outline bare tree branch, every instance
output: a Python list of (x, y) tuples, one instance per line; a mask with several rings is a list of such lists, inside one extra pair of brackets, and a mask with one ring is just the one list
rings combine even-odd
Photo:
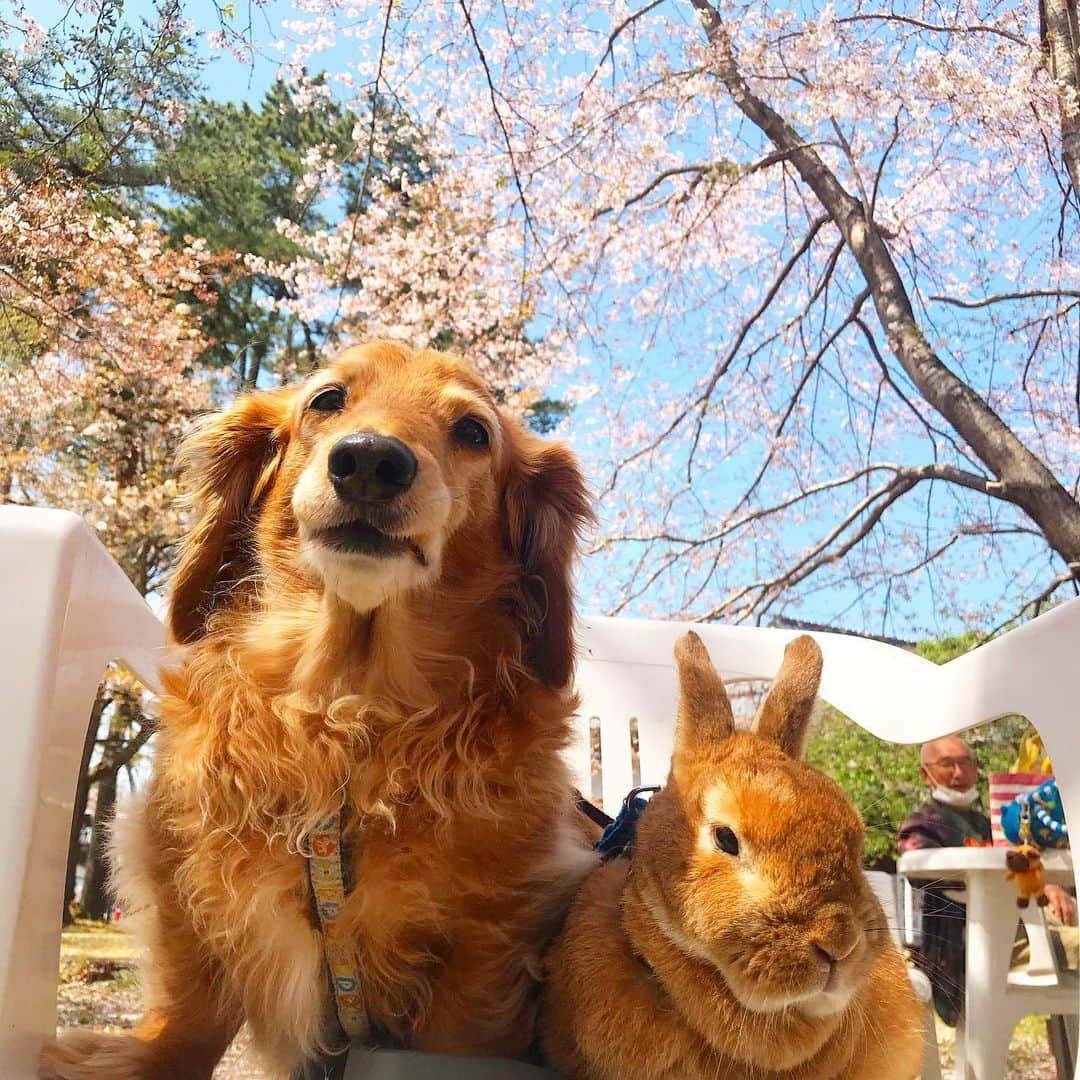
[[(700, 176), (711, 170), (721, 168), (718, 163), (708, 162), (669, 168), (661, 171), (640, 191), (626, 199), (619, 209), (624, 210), (641, 201), (668, 179), (678, 176), (690, 174)], [(615, 212), (616, 207), (608, 206), (596, 210), (593, 215), (593, 221)]]
[(848, 314), (829, 336), (819, 350), (808, 362), (772, 434), (772, 444), (754, 479), (741, 496), (733, 511), (736, 512), (752, 498), (774, 458), (776, 443), (800, 400), (803, 392), (811, 376), (828, 350), (847, 328), (857, 321), (859, 312), (869, 296), (869, 289), (864, 289), (855, 300)]
[(1071, 583), (1075, 586), (1076, 580), (1072, 575), (1063, 572), (1054, 576), (1048, 585), (1038, 594), (1025, 602), (1022, 608), (1016, 611), (984, 635), (983, 640), (989, 640), (1001, 633), (1019, 620), (1026, 616), (1039, 614), (1043, 605), (1057, 593), (1064, 585)]
[[(697, 179), (712, 175), (729, 177), (732, 182), (729, 187), (734, 187), (737, 182), (766, 168), (783, 161), (788, 155), (784, 152), (772, 152), (745, 166), (739, 166), (732, 162), (708, 162), (692, 164), (666, 169), (656, 174), (645, 187), (627, 199), (618, 210), (622, 211), (643, 200), (666, 180), (679, 175), (696, 174)], [(615, 211), (614, 207), (604, 207), (593, 213), (593, 221)]]
[(959, 455), (964, 456), (964, 450), (958, 443), (953, 434), (930, 423), (900, 385), (894, 380), (870, 328), (860, 316), (854, 321), (863, 334), (873, 357), (879, 368), (883, 379), (919, 422), (926, 432), (936, 452), (935, 436), (945, 439)]
[[(877, 473), (886, 472), (892, 474), (889, 480), (879, 487), (879, 492), (889, 491), (903, 481), (907, 491), (923, 480), (937, 480), (953, 483), (981, 494), (991, 494), (994, 481), (987, 477), (967, 471), (946, 463), (934, 462), (918, 466), (905, 466), (890, 462), (877, 462), (858, 469), (848, 474), (812, 485), (771, 505), (758, 508), (733, 521), (727, 522), (719, 529), (700, 537), (692, 537), (669, 532), (664, 530), (648, 534), (626, 534), (607, 537), (593, 549), (594, 553), (604, 550), (617, 543), (662, 541), (683, 546), (687, 549), (712, 545), (752, 523), (787, 510), (818, 495), (850, 485)], [(1033, 530), (1028, 530), (1035, 535), (1043, 535)]]
[(762, 301), (740, 328), (732, 345), (723, 358), (716, 366), (703, 392), (676, 415), (664, 430), (648, 443), (621, 460), (615, 467), (601, 496), (613, 490), (617, 483), (621, 471), (638, 459), (656, 449), (682, 424), (693, 411), (706, 408), (716, 386), (736, 356), (750, 330), (756, 322), (767, 310), (792, 270), (810, 248), (819, 231), (829, 220), (828, 215), (823, 215), (812, 221), (810, 229), (799, 246), (784, 264)]
[(633, 12), (621, 21), (610, 33), (603, 53), (594, 70), (587, 81), (585, 90), (591, 85), (608, 58), (613, 56), (613, 47), (617, 40), (626, 29), (635, 23), (641, 18), (665, 2), (667, 0), (652, 0), (645, 7)]
[(1003, 302), (1045, 297), (1054, 298), (1067, 297), (1080, 298), (1080, 291), (1065, 289), (1048, 289), (1044, 290), (1030, 290), (998, 294), (975, 300), (968, 300), (940, 295), (931, 295), (929, 300), (943, 302), (959, 308), (972, 309), (980, 308)]
[(1026, 47), (1029, 43), (1023, 36), (1001, 28), (983, 24), (936, 24), (907, 16), (885, 12), (881, 13), (866, 13), (841, 18), (836, 21), (841, 24), (876, 21), (896, 22), (937, 33), (983, 33), (1001, 37), (1014, 43)]
[(1062, 557), (1072, 575), (1080, 578), (1080, 506), (1042, 461), (1033, 454), (978, 393), (949, 369), (934, 352), (916, 319), (908, 292), (884, 239), (862, 202), (850, 195), (814, 148), (808, 145), (791, 124), (756, 93), (742, 75), (725, 24), (710, 0), (689, 0), (702, 19), (707, 38), (715, 50), (715, 69), (738, 109), (761, 130), (778, 149), (787, 151), (792, 165), (837, 225), (866, 280), (889, 345), (921, 395), (947, 419), (999, 481), (992, 493), (1022, 508), (1041, 528), (1051, 547)]
[[(609, 614), (618, 614), (666, 574), (688, 552), (716, 546), (718, 552), (724, 541), (739, 531), (825, 493), (857, 483), (875, 473), (886, 472), (892, 475), (845, 512), (839, 523), (801, 555), (798, 560), (774, 576), (753, 581), (738, 588), (711, 610), (705, 618), (761, 619), (786, 592), (825, 567), (839, 562), (872, 533), (887, 510), (924, 481), (945, 481), (982, 494), (992, 494), (992, 479), (939, 462), (912, 467), (881, 461), (839, 478), (816, 484), (788, 498), (750, 512), (705, 535), (696, 537), (679, 534), (664, 528), (653, 534), (610, 536), (597, 550), (623, 543), (642, 543), (646, 549), (631, 582), (645, 565), (649, 554), (652, 568), (646, 579), (628, 592)], [(890, 577), (899, 577), (924, 567), (947, 552), (961, 537), (1013, 532), (1042, 535), (1033, 529), (998, 529), (990, 525), (978, 524), (956, 528), (949, 540), (928, 551), (918, 564)], [(672, 549), (655, 556), (652, 545), (665, 543)]]
[[(826, 565), (840, 561), (870, 534), (880, 521), (886, 510), (918, 483), (915, 477), (899, 474), (859, 502), (829, 533), (814, 545), (791, 567), (775, 578), (758, 581), (742, 587), (706, 615), (706, 621), (727, 617), (744, 618), (754, 612), (760, 617), (770, 607), (770, 599), (791, 588)], [(758, 599), (751, 604), (739, 606), (737, 602), (753, 591), (759, 591)], [(862, 517), (862, 522), (854, 532), (840, 543), (840, 537)]]
[(103, 778), (113, 774), (131, 762), (156, 731), (156, 725), (147, 717), (143, 725), (133, 738), (121, 747), (115, 749), (93, 769), (89, 773), (89, 781), (91, 785), (98, 782)]
[(498, 104), (497, 94), (491, 71), (484, 51), (478, 37), (466, 0), (459, 0), (459, 5), (462, 9), (471, 38), (484, 72), (492, 108), (503, 137), (515, 185), (521, 204), (527, 228), (535, 237), (536, 233), (530, 213), (509, 131)]

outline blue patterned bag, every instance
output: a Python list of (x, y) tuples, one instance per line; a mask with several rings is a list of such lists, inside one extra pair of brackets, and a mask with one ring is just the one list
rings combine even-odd
[(1001, 808), (1001, 820), (1003, 832), (1010, 843), (1016, 845), (1023, 842), (1020, 831), (1024, 807), (1028, 807), (1032, 842), (1040, 848), (1068, 848), (1068, 831), (1055, 778), (1050, 778), (1034, 790), (1018, 796)]

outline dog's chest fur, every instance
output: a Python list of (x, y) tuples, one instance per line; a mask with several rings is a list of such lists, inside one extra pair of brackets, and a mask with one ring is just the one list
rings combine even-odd
[(311, 824), (346, 799), (345, 841), (352, 887), (341, 918), (355, 944), (363, 996), (376, 1027), (396, 1042), (440, 1049), (445, 1009), (470, 1010), (470, 987), (487, 988), (498, 979), (499, 1015), (475, 1016), (475, 1028), (491, 1027), (494, 1049), (524, 1049), (498, 1040), (518, 1023), (508, 1014), (528, 1010), (547, 933), (588, 862), (567, 827), (569, 782), (556, 750), (565, 737), (567, 705), (536, 709), (520, 702), (520, 715), (476, 715), (468, 709), (402, 716), (383, 700), (357, 697), (315, 716), (299, 694), (262, 699), (245, 679), (175, 687), (165, 702), (154, 779), (141, 821), (129, 825), (123, 845), (127, 890), (137, 904), (140, 876), (171, 877), (179, 908), (187, 912), (204, 947), (218, 965), (221, 995), (238, 999), (259, 1043), (285, 1063), (325, 1039), (332, 1010), (319, 934), (313, 921), (303, 846)]

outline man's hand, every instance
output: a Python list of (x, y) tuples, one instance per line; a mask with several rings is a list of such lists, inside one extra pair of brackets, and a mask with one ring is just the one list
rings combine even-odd
[(1046, 884), (1045, 889), (1049, 912), (1060, 922), (1065, 925), (1077, 925), (1077, 904), (1075, 899), (1061, 886), (1054, 884)]

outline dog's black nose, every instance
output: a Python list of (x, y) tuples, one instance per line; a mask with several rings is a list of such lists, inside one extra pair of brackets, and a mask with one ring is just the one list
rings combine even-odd
[(350, 502), (384, 502), (392, 500), (410, 487), (417, 473), (417, 460), (411, 450), (398, 439), (369, 432), (361, 432), (345, 436), (331, 450), (328, 459), (328, 474), (339, 496)]

